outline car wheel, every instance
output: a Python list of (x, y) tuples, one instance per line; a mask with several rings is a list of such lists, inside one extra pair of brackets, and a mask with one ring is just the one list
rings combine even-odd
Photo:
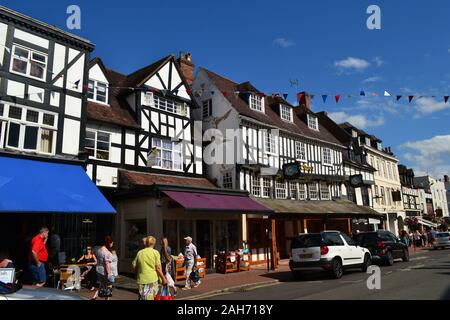
[(371, 265), (371, 259), (369, 255), (367, 254), (365, 254), (364, 261), (362, 267), (362, 272), (367, 272), (368, 267)]
[(338, 279), (342, 277), (343, 273), (343, 268), (342, 261), (338, 258), (336, 258), (332, 260), (331, 276), (332, 274), (333, 278)]
[(409, 260), (409, 253), (408, 249), (404, 249), (402, 260), (405, 262), (408, 262)]
[(302, 275), (303, 274), (299, 271), (292, 271), (292, 275), (295, 280), (297, 280), (301, 279)]
[(388, 251), (386, 254), (386, 259), (385, 261), (388, 266), (392, 266), (394, 263), (394, 258), (391, 251)]

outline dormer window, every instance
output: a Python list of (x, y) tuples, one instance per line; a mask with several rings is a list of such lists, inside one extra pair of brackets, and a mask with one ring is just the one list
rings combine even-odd
[(318, 121), (317, 117), (316, 117), (312, 115), (308, 114), (307, 117), (308, 127), (311, 129), (319, 131), (318, 130)]
[(249, 104), (251, 109), (261, 112), (264, 112), (264, 109), (263, 100), (261, 96), (255, 94), (251, 94), (249, 99)]
[(352, 136), (353, 138), (357, 138), (358, 136), (358, 135), (357, 131), (353, 130), (352, 131)]
[(371, 144), (370, 139), (369, 137), (365, 137), (365, 144), (368, 146), (372, 145)]
[(377, 142), (377, 149), (381, 151), (382, 149), (381, 143), (379, 142)]
[(280, 105), (280, 115), (281, 119), (287, 121), (292, 122), (293, 117), (292, 114), (293, 114), (292, 109), (291, 107), (284, 105)]
[(107, 85), (106, 83), (91, 79), (88, 83), (88, 98), (91, 100), (105, 104), (107, 104), (108, 103), (107, 98)]

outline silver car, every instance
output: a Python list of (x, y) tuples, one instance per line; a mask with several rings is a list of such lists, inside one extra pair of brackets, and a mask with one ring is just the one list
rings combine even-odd
[(440, 248), (444, 249), (446, 247), (450, 247), (450, 232), (440, 232), (436, 233), (436, 238), (434, 242), (433, 243), (433, 248), (436, 249)]
[(67, 291), (59, 290), (51, 288), (41, 288), (33, 286), (16, 286), (12, 288), (7, 287), (0, 285), (0, 301), (3, 300), (87, 300), (87, 299), (76, 294)]

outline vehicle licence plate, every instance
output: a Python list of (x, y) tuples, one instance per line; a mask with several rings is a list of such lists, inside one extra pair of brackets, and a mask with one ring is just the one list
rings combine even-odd
[(299, 258), (306, 259), (312, 258), (312, 254), (300, 254), (299, 256), (301, 257)]

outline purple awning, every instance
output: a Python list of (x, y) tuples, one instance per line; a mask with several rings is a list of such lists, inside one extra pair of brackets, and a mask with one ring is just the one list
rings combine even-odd
[(274, 210), (269, 209), (248, 197), (249, 196), (230, 195), (220, 194), (200, 193), (192, 192), (170, 191), (164, 191), (162, 192), (188, 210), (221, 211), (230, 211), (242, 213), (270, 213)]

